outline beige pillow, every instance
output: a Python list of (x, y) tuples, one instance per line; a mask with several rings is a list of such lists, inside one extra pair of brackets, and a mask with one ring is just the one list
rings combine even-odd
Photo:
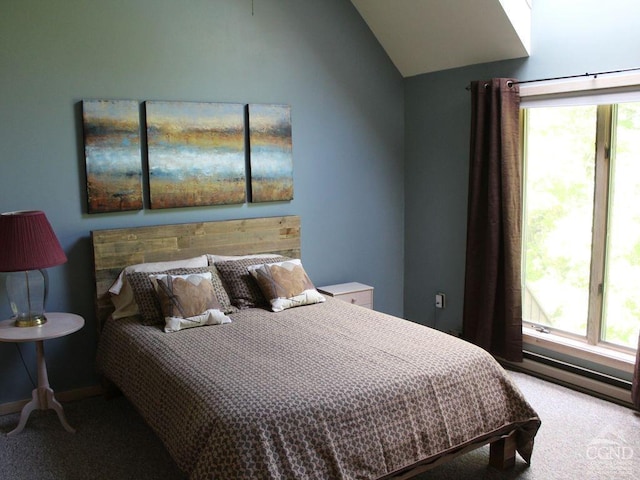
[(211, 278), (211, 272), (204, 273), (179, 275), (163, 274), (149, 276), (157, 294), (165, 322), (165, 332), (172, 332), (196, 326), (230, 323), (231, 319), (222, 313), (220, 303), (216, 297)]
[(306, 273), (299, 258), (275, 263), (247, 266), (249, 272), (257, 282), (263, 295), (267, 298), (271, 306), (272, 311), (277, 312), (290, 308), (324, 302), (325, 298), (318, 292)]
[(208, 260), (206, 255), (202, 255), (197, 257), (182, 260), (161, 262), (153, 262), (131, 265), (122, 270), (118, 277), (109, 289), (110, 297), (115, 309), (111, 317), (115, 319), (122, 318), (139, 314), (138, 306), (135, 299), (133, 290), (127, 279), (127, 274), (137, 272), (163, 272), (169, 270), (181, 268), (195, 268), (208, 266)]

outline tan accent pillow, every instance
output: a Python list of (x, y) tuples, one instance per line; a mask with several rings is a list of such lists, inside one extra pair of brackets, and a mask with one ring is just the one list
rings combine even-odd
[(263, 294), (269, 301), (274, 312), (280, 311), (294, 307), (324, 302), (325, 298), (318, 292), (306, 273), (299, 258), (276, 263), (248, 266), (249, 272), (257, 282)]
[(149, 276), (158, 297), (165, 323), (165, 332), (171, 332), (190, 327), (228, 323), (232, 320), (223, 314), (211, 280), (211, 272), (205, 273), (178, 275), (162, 274)]
[(201, 314), (210, 309), (220, 310), (220, 304), (215, 296), (210, 273), (182, 275), (154, 275), (150, 278), (154, 283), (164, 317), (179, 317), (186, 318)]

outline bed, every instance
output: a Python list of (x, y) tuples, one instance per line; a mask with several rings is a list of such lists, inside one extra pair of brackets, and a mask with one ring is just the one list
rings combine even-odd
[[(274, 268), (291, 259), (300, 259), (300, 217), (289, 216), (93, 231), (97, 315), (100, 327), (97, 362), (101, 374), (128, 398), (165, 445), (172, 458), (191, 480), (218, 479), (406, 479), (490, 443), (489, 463), (497, 468), (508, 468), (516, 462), (516, 451), (528, 464), (540, 419), (502, 368), (488, 353), (463, 341), (430, 328), (329, 297), (316, 298), (274, 313), (275, 302), (263, 297), (238, 308), (224, 304), (229, 322), (167, 331), (168, 325), (145, 322), (142, 310), (124, 316), (110, 291), (131, 265), (158, 265), (203, 257), (216, 266), (192, 267), (220, 274), (232, 305), (237, 294), (227, 276), (229, 270)], [(267, 292), (257, 280), (252, 294)], [(227, 256), (269, 254), (240, 260)], [(144, 271), (140, 276), (156, 275), (162, 281), (164, 273)], [(138, 272), (124, 276), (133, 281)], [(184, 271), (175, 269), (178, 278)]]

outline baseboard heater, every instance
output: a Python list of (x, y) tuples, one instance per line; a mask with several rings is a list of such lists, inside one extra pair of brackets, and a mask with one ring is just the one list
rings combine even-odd
[(540, 354), (528, 351), (523, 351), (523, 363), (502, 362), (506, 367), (528, 373), (559, 384), (627, 406), (631, 406), (631, 382), (626, 380), (565, 362)]

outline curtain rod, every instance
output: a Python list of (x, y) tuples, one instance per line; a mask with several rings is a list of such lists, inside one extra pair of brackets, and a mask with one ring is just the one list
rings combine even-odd
[[(592, 73), (588, 73), (574, 75), (554, 77), (545, 78), (519, 81), (509, 82), (509, 86), (520, 84), (532, 83), (548, 81), (559, 80), (592, 76), (595, 78), (601, 75), (630, 72), (631, 71), (640, 71), (640, 67), (634, 67), (636, 68), (620, 69), (621, 70), (604, 71)], [(470, 90), (470, 85), (468, 85), (465, 89)]]

